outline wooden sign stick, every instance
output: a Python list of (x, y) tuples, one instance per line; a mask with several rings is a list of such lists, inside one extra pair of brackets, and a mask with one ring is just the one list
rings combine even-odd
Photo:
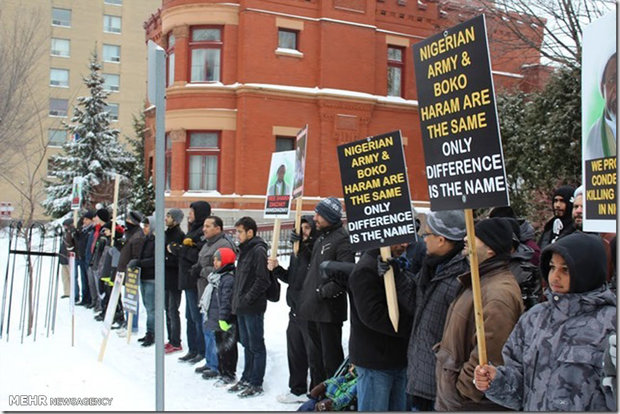
[(273, 234), (271, 250), (270, 258), (272, 259), (276, 259), (277, 257), (278, 246), (279, 240), (279, 236), (281, 224), (281, 220), (279, 219), (275, 219), (274, 224), (273, 230)]
[[(389, 317), (395, 331), (398, 332), (399, 316), (399, 311), (396, 290), (394, 277), (394, 273), (391, 267), (384, 275), (384, 283), (388, 308)], [(383, 261), (387, 261), (391, 256), (390, 246), (380, 247), (381, 256)]]
[(127, 331), (127, 343), (129, 344), (130, 342), (132, 330), (133, 318), (133, 314), (132, 312), (128, 312)]
[(467, 235), (471, 276), (474, 310), (476, 332), (478, 352), (479, 364), (483, 365), (487, 363), (487, 357), (485, 337), (483, 312), (478, 262), (475, 243), (475, 232), (473, 214), (473, 209), (465, 209), (465, 216)]
[(120, 183), (119, 179), (119, 175), (118, 172), (115, 176), (114, 197), (114, 201), (112, 221), (112, 226), (111, 231), (112, 235), (111, 237), (110, 246), (114, 246), (115, 233), (116, 227), (116, 222), (118, 207), (117, 205), (118, 203), (119, 187)]
[[(301, 222), (302, 202), (302, 198), (300, 195), (300, 197), (296, 199), (296, 203), (295, 226), (295, 231), (301, 238)], [(293, 246), (293, 250), (295, 257), (299, 251), (299, 247), (300, 241), (296, 241)]]

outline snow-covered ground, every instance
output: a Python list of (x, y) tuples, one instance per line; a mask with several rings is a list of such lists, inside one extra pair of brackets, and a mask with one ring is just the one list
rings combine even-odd
[[(25, 271), (19, 260), (16, 267), (9, 341), (5, 333), (0, 340), (0, 408), (4, 411), (70, 411), (155, 411), (155, 346), (143, 349), (136, 340), (144, 334), (146, 316), (142, 309), (139, 318), (140, 333), (132, 336), (130, 345), (114, 331), (110, 334), (103, 362), (97, 362), (103, 337), (101, 333), (102, 323), (93, 320), (94, 312), (83, 307), (75, 307), (75, 345), (71, 346), (71, 319), (69, 299), (59, 299), (54, 333), (47, 336), (47, 329), (44, 325), (45, 303), (40, 304), (36, 341), (33, 335), (25, 336), (22, 344), (19, 319), (23, 279)], [(195, 365), (179, 362), (178, 358), (186, 352), (164, 355), (165, 383), (164, 409), (168, 411), (294, 411), (300, 404), (280, 404), (275, 396), (288, 391), (288, 374), (285, 331), (288, 321), (288, 309), (284, 297), (286, 286), (283, 285), (281, 300), (276, 303), (269, 302), (265, 318), (265, 339), (267, 350), (267, 363), (262, 396), (245, 399), (213, 386), (213, 380), (207, 381), (194, 372)], [(0, 295), (4, 290), (5, 271), (7, 267), (8, 239), (5, 232), (0, 232)], [(41, 284), (41, 299), (46, 301), (49, 281), (44, 277)], [(349, 326), (346, 322), (343, 331), (343, 344), (346, 356), (349, 331)], [(239, 343), (238, 378), (243, 370), (243, 349)], [(185, 341), (184, 301), (181, 303), (183, 346)], [(99, 398), (103, 400), (57, 400), (65, 398)], [(49, 271), (43, 265), (42, 274), (47, 275)], [(66, 401), (74, 405), (54, 405)], [(76, 404), (95, 402), (93, 406)]]

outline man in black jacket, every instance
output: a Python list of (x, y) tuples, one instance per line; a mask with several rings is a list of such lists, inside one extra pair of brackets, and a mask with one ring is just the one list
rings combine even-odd
[(282, 403), (301, 403), (307, 400), (306, 394), (309, 390), (307, 381), (308, 371), (308, 360), (306, 346), (307, 322), (298, 318), (297, 313), (297, 305), (303, 284), (306, 277), (314, 242), (316, 238), (316, 229), (311, 216), (302, 216), (301, 221), (301, 235), (297, 235), (294, 230), (291, 234), (291, 242), (299, 241), (299, 249), (296, 255), (291, 255), (288, 270), (279, 265), (277, 259), (268, 258), (268, 269), (279, 279), (288, 284), (286, 299), (287, 303), (290, 308), (288, 325), (286, 333), (289, 374), (289, 384), (290, 392), (278, 396), (277, 400)]
[(239, 392), (238, 396), (242, 398), (261, 395), (263, 391), (262, 386), (266, 365), (266, 350), (264, 340), (264, 315), (267, 303), (266, 292), (270, 285), (270, 279), (267, 267), (267, 245), (263, 239), (256, 235), (257, 231), (256, 222), (250, 217), (241, 217), (235, 224), (236, 232), (240, 242), (237, 268), (234, 283), (232, 301), (232, 313), (237, 316), (237, 323), (240, 341), (244, 348), (244, 369), (240, 380), (227, 390), (231, 392)]
[(300, 319), (308, 321), (308, 355), (312, 381), (319, 381), (310, 385), (312, 388), (333, 375), (344, 359), (341, 341), (342, 331), (342, 324), (347, 318), (347, 310), (346, 287), (341, 282), (331, 279), (325, 280), (321, 277), (320, 264), (325, 261), (354, 262), (355, 255), (350, 245), (349, 236), (342, 223), (342, 206), (339, 200), (333, 196), (319, 202), (315, 209), (314, 221), (319, 232), (319, 236), (314, 244), (306, 279), (304, 281), (298, 305), (298, 315)]
[(573, 222), (572, 213), (574, 188), (569, 186), (562, 186), (554, 191), (552, 198), (552, 206), (553, 216), (545, 225), (538, 243), (541, 251), (548, 245), (555, 242), (558, 238), (563, 237), (574, 232), (576, 228)]
[[(406, 393), (407, 346), (413, 320), (405, 307), (399, 304), (399, 316), (398, 332), (396, 332), (390, 320), (389, 315), (384, 282), (377, 269), (377, 261), (380, 256), (379, 248), (364, 253), (348, 279), (348, 289), (351, 300), (351, 329), (349, 343), (349, 358), (351, 363), (355, 365), (358, 376), (357, 391), (358, 411), (406, 411)], [(390, 246), (392, 257), (398, 257), (406, 250), (407, 242)]]
[(186, 319), (187, 341), (189, 350), (187, 354), (179, 358), (180, 361), (186, 361), (194, 364), (201, 361), (204, 357), (203, 353), (205, 348), (204, 337), (202, 333), (202, 321), (198, 305), (197, 288), (197, 279), (192, 275), (191, 268), (198, 260), (198, 254), (204, 242), (202, 227), (205, 219), (211, 214), (211, 205), (204, 201), (194, 201), (190, 206), (188, 217), (188, 233), (181, 244), (173, 243), (167, 245), (168, 252), (177, 256), (179, 268), (178, 274), (179, 282), (178, 288), (185, 291), (186, 305), (185, 315)]
[(79, 269), (80, 274), (81, 296), (81, 301), (75, 304), (80, 306), (91, 307), (92, 298), (91, 298), (88, 281), (88, 264), (86, 260), (86, 255), (87, 245), (90, 233), (94, 232), (94, 227), (92, 221), (94, 213), (88, 209), (82, 216), (78, 224), (78, 231), (76, 232), (77, 240), (76, 265)]
[[(182, 350), (180, 334), (180, 320), (179, 309), (182, 292), (179, 288), (179, 281), (178, 274), (179, 270), (177, 257), (166, 250), (165, 253), (165, 300), (166, 322), (167, 332), (169, 341), (165, 346), (165, 353), (170, 353)], [(179, 226), (185, 214), (179, 209), (173, 208), (168, 211), (165, 217), (166, 230), (165, 231), (165, 246), (172, 243), (181, 244), (186, 235)]]

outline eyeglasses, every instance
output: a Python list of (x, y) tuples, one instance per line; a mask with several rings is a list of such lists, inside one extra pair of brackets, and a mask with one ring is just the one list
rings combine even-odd
[(430, 232), (426, 232), (428, 233), (424, 233), (420, 236), (423, 238), (425, 238), (432, 235), (433, 236), (435, 236), (435, 234)]

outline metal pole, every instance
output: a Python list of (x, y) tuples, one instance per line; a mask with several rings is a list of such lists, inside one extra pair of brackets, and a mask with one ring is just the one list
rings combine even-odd
[[(13, 256), (13, 260), (11, 274), (11, 280), (10, 285), (11, 285), (9, 293), (9, 301), (7, 311), (7, 316), (6, 335), (7, 343), (9, 339), (10, 322), (11, 318), (12, 297), (14, 284), (14, 275), (15, 269), (16, 255), (14, 252)], [(15, 247), (18, 247), (19, 235), (23, 222), (19, 221), (16, 226), (15, 239)], [(9, 253), (9, 260), (11, 255)]]
[[(0, 317), (0, 338), (2, 338), (4, 326), (4, 321), (6, 305), (8, 284), (9, 284), (9, 271), (11, 259), (11, 251), (13, 236), (14, 228), (17, 223), (11, 221), (9, 228), (9, 240), (8, 249), (7, 262), (5, 276), (5, 282), (4, 284)], [(12, 258), (15, 258), (14, 254)], [(12, 284), (12, 277), (11, 282)]]
[(164, 50), (149, 39), (148, 46), (148, 85), (149, 101), (156, 106), (155, 167), (155, 209), (156, 213), (155, 220), (155, 327), (155, 364), (156, 382), (155, 386), (156, 402), (156, 411), (164, 410), (164, 321), (164, 249), (165, 240), (164, 227), (165, 145), (165, 54)]

